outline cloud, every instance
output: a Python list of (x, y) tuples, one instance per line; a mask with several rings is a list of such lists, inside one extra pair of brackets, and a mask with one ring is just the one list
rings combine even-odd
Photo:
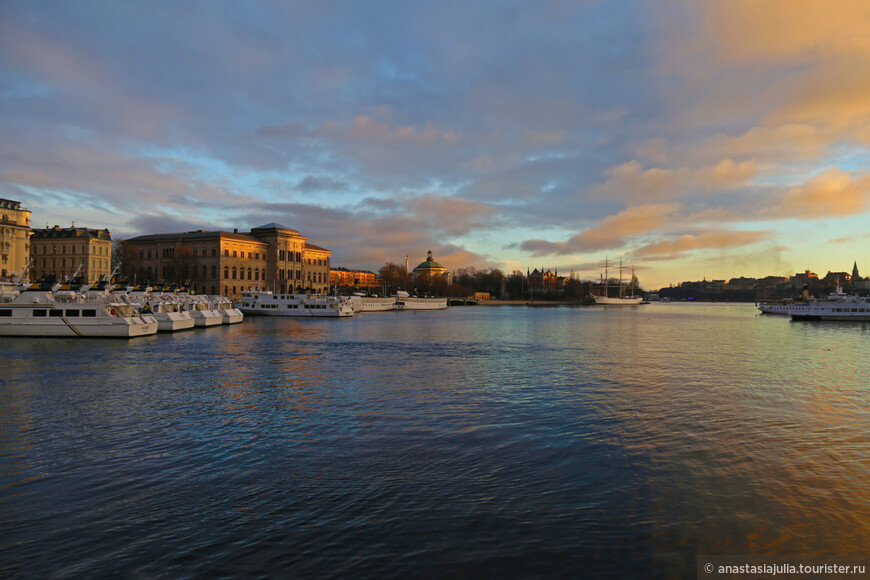
[(763, 214), (778, 218), (817, 219), (841, 217), (860, 214), (865, 211), (870, 193), (870, 175), (854, 179), (851, 175), (837, 168), (833, 168), (820, 175), (814, 177), (801, 186), (791, 188), (784, 192), (780, 203)]
[(635, 259), (675, 259), (681, 255), (691, 251), (713, 249), (717, 250), (728, 249), (749, 245), (770, 238), (773, 233), (766, 231), (748, 231), (719, 230), (705, 232), (698, 234), (685, 234), (646, 245), (633, 250), (630, 255)]
[(597, 225), (588, 228), (571, 237), (565, 242), (548, 242), (544, 240), (526, 240), (520, 244), (520, 248), (531, 253), (534, 257), (552, 254), (566, 254), (622, 247), (632, 237), (666, 227), (669, 221), (680, 208), (678, 204), (650, 204), (630, 207), (617, 214), (601, 219)]

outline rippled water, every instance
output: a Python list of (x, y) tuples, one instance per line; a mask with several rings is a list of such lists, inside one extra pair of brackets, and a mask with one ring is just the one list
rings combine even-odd
[(241, 325), (130, 340), (0, 339), (0, 577), (47, 577), (392, 577), (694, 577), (697, 554), (842, 554), (867, 552), (870, 532), (870, 325), (796, 322), (757, 315), (752, 305), (655, 304), (630, 309), (489, 307), (456, 307), (444, 312), (371, 313), (351, 320), (250, 319)]

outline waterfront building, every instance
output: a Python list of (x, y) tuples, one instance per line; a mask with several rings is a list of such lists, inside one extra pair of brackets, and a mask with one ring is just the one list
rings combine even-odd
[(46, 275), (54, 275), (60, 280), (78, 272), (89, 284), (103, 277), (108, 278), (112, 271), (112, 243), (110, 231), (106, 229), (96, 229), (72, 226), (66, 229), (56, 225), (52, 228), (40, 229), (33, 229), (30, 241), (30, 254), (32, 262), (30, 279), (34, 280)]
[(334, 287), (373, 288), (380, 285), (377, 279), (377, 275), (373, 272), (362, 270), (351, 270), (341, 267), (335, 268), (329, 270), (330, 285)]
[(0, 280), (12, 280), (23, 272), (27, 265), (30, 255), (30, 238), (31, 234), (30, 223), (30, 211), (21, 207), (21, 202), (5, 199), (0, 199)]
[(543, 267), (541, 270), (535, 269), (529, 273), (527, 272), (529, 287), (532, 291), (543, 292), (556, 290), (562, 286), (563, 279), (559, 278), (557, 270), (555, 272), (549, 269), (544, 272)]
[(302, 291), (328, 292), (330, 251), (306, 242), (307, 238), (296, 231), (275, 222), (254, 228), (248, 233), (200, 230), (180, 233), (143, 235), (123, 241), (125, 274), (147, 281), (165, 280), (179, 282), (189, 281), (194, 292), (217, 294), (238, 298), (243, 290), (255, 287), (283, 294)]
[(411, 274), (411, 283), (414, 285), (415, 289), (427, 294), (440, 287), (445, 287), (452, 283), (452, 274), (448, 272), (446, 268), (434, 260), (431, 249), (427, 254), (427, 259), (414, 268)]
[(329, 276), (330, 270), (330, 258), (331, 252), (319, 246), (306, 242), (304, 248), (304, 255), (305, 261), (303, 268), (305, 279), (305, 289), (312, 289), (317, 293), (328, 293), (330, 284)]

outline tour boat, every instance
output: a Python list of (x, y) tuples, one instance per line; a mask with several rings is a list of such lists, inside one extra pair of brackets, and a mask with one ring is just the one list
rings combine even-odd
[(838, 292), (833, 294), (827, 299), (808, 302), (794, 305), (789, 312), (793, 320), (840, 321), (846, 321), (865, 322), (870, 321), (870, 297), (844, 296), (838, 287)]
[(80, 294), (52, 295), (52, 283), (33, 283), (10, 303), (0, 306), (0, 335), (16, 336), (64, 337), (132, 337), (156, 334), (158, 325), (153, 317), (141, 314), (130, 304), (85, 297)]
[(396, 309), (401, 310), (438, 310), (447, 308), (447, 298), (411, 297), (406, 291), (397, 291), (395, 298)]
[(396, 301), (395, 297), (386, 297), (368, 296), (357, 293), (347, 298), (355, 313), (383, 311), (396, 310)]
[(256, 290), (242, 291), (242, 302), (239, 309), (245, 314), (271, 316), (314, 317), (326, 317), (337, 318), (352, 317), (354, 313), (353, 306), (346, 300), (338, 297), (319, 294), (274, 294), (270, 291)]

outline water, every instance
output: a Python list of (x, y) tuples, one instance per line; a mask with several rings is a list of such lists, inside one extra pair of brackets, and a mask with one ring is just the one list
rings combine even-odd
[(694, 578), (697, 554), (865, 554), (870, 537), (870, 325), (794, 323), (784, 318), (758, 316), (751, 305), (655, 304), (638, 308), (455, 307), (441, 312), (372, 313), (349, 320), (250, 319), (241, 325), (129, 340), (0, 339), (0, 577), (365, 577)]

